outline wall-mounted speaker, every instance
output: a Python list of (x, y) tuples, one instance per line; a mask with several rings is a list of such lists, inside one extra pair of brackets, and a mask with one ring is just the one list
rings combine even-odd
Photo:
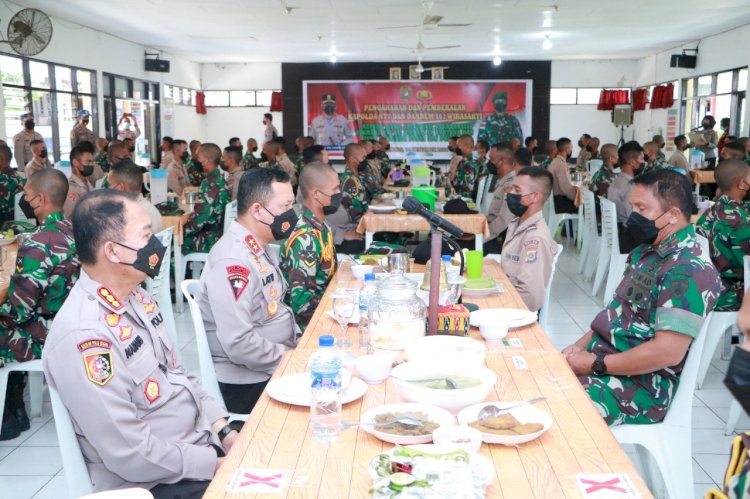
[(612, 123), (616, 126), (628, 126), (632, 125), (633, 121), (633, 114), (631, 105), (616, 105), (615, 106), (612, 112)]
[(671, 56), (670, 67), (675, 68), (682, 68), (695, 69), (697, 61), (697, 56), (695, 55), (676, 54)]
[(170, 72), (170, 61), (166, 60), (158, 59), (148, 59), (148, 57), (145, 61), (145, 71), (161, 72), (166, 73)]

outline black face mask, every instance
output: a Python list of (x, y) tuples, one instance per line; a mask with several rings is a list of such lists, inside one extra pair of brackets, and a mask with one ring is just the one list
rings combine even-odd
[(368, 165), (367, 161), (363, 161), (359, 163), (358, 167), (358, 171), (359, 173), (363, 173), (367, 171)]
[(667, 212), (663, 213), (653, 220), (647, 218), (636, 212), (631, 212), (631, 213), (626, 222), (626, 227), (631, 236), (636, 244), (653, 244), (657, 237), (660, 229), (656, 227), (656, 221)]
[(646, 163), (641, 162), (638, 167), (633, 170), (634, 176), (637, 176), (641, 174), (645, 170), (646, 164)]
[(366, 157), (368, 159), (375, 159), (377, 157), (377, 153), (375, 151), (371, 151), (373, 152), (368, 153)]
[(24, 125), (26, 129), (30, 130), (34, 130), (35, 126), (35, 122), (31, 121), (27, 121)]
[(499, 113), (503, 113), (506, 111), (507, 105), (506, 103), (502, 102), (496, 102), (495, 104), (494, 102), (494, 107), (495, 111)]
[(450, 151), (451, 153), (454, 152), (455, 148), (451, 146), (448, 146), (449, 153)]
[(89, 121), (83, 121), (81, 122), (83, 126), (87, 126), (89, 123)]
[(45, 158), (49, 157), (48, 156), (48, 151), (45, 149), (43, 149), (40, 153), (40, 157)]
[(581, 148), (585, 147), (583, 145), (583, 143), (580, 139), (577, 143), (580, 148)]
[(219, 167), (224, 171), (228, 171), (228, 167), (226, 165), (224, 161), (220, 161), (219, 163)]
[(162, 261), (167, 249), (159, 240), (155, 235), (151, 235), (150, 239), (144, 247), (136, 249), (119, 242), (114, 243), (136, 252), (136, 260), (132, 263), (120, 262), (124, 265), (127, 265), (146, 274), (149, 278), (154, 278), (158, 276), (160, 271)]
[(331, 215), (335, 213), (338, 209), (341, 203), (342, 199), (342, 193), (338, 192), (330, 196), (331, 204), (323, 207), (323, 211), (324, 215)]
[(198, 157), (194, 157), (192, 160), (193, 169), (199, 171), (203, 171), (202, 164), (197, 158)]
[(134, 152), (136, 148), (134, 147), (136, 146), (131, 146), (133, 147), (129, 147), (128, 149), (130, 152)]
[(498, 174), (497, 166), (489, 160), (486, 165), (487, 170), (489, 174), (497, 176)]
[(506, 200), (509, 209), (512, 214), (518, 217), (523, 216), (528, 209), (528, 206), (522, 204), (521, 201), (522, 197), (533, 194), (535, 193), (531, 193), (524, 195), (517, 194), (513, 193), (506, 193)]
[(591, 152), (593, 152), (593, 148), (590, 146), (588, 145), (585, 147), (586, 151)]
[(324, 113), (329, 114), (334, 114), (336, 109), (335, 105), (326, 105), (324, 106), (323, 107)]
[(184, 152), (180, 157), (183, 163), (187, 162), (190, 158), (190, 156), (188, 152)]
[(92, 175), (94, 170), (94, 166), (91, 164), (87, 165), (84, 165), (82, 170), (81, 173), (84, 177), (87, 177)]
[(38, 195), (31, 199), (31, 201), (26, 201), (25, 197), (26, 196), (22, 195), (19, 200), (19, 207), (22, 211), (24, 215), (27, 219), (35, 219), (36, 217), (34, 212), (34, 208), (31, 206), (31, 202), (38, 197)]
[(263, 151), (260, 156), (261, 162), (264, 162), (268, 161), (268, 157), (267, 156)]
[(260, 221), (264, 224), (270, 227), (273, 236), (275, 240), (279, 240), (286, 239), (292, 232), (299, 218), (293, 208), (290, 209), (279, 215), (275, 215), (268, 210), (267, 208), (263, 207), (267, 212), (273, 216), (273, 222), (270, 224)]
[(390, 144), (386, 145), (385, 149), (386, 151), (390, 150)]

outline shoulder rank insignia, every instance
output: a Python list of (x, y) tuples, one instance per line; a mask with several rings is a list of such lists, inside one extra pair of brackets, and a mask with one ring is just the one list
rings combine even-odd
[(262, 249), (260, 245), (256, 240), (251, 234), (248, 234), (245, 239), (245, 242), (248, 247), (253, 253), (257, 255), (261, 253)]
[(114, 308), (119, 310), (122, 306), (122, 304), (108, 288), (104, 287), (100, 287), (97, 291), (98, 295), (102, 298)]

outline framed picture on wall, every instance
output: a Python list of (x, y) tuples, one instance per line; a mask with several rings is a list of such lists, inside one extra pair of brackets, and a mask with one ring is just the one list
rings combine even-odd
[(416, 70), (417, 66), (418, 65), (410, 65), (409, 68), (409, 79), (412, 80), (421, 80), (421, 73)]
[(401, 68), (399, 67), (392, 67), (390, 68), (389, 69), (389, 79), (392, 81), (397, 81), (402, 79), (402, 75)]
[(432, 80), (443, 80), (444, 78), (444, 68), (442, 67), (432, 67), (431, 70), (432, 76)]

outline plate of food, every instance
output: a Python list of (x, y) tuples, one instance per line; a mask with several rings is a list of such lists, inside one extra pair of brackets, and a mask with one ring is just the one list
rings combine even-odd
[(484, 442), (511, 446), (529, 442), (539, 437), (552, 427), (552, 418), (548, 413), (532, 405), (523, 405), (491, 418), (479, 420), (479, 412), (488, 405), (503, 409), (519, 402), (494, 402), (492, 403), (482, 403), (470, 406), (462, 410), (457, 416), (459, 424), (470, 426), (480, 431)]
[(514, 328), (526, 326), (537, 322), (537, 313), (526, 310), (510, 308), (490, 308), (475, 311), (470, 313), (470, 326), (478, 327), (483, 324), (505, 324), (510, 328)]
[[(309, 372), (305, 372), (281, 377), (270, 382), (265, 389), (268, 395), (274, 400), (292, 405), (309, 407), (311, 403), (311, 376)], [(366, 383), (357, 377), (352, 377), (350, 371), (344, 370), (345, 371), (342, 375), (342, 384), (347, 385), (341, 392), (341, 403), (345, 404), (359, 399), (366, 393), (367, 389)]]
[(397, 208), (394, 204), (388, 203), (390, 204), (370, 204), (368, 208), (372, 211), (378, 213), (391, 213), (397, 210)]
[(502, 286), (494, 281), (492, 278), (487, 277), (483, 277), (478, 279), (468, 279), (463, 283), (462, 294), (468, 297), (482, 297), (497, 293), (502, 293), (504, 290)]
[(405, 447), (398, 446), (375, 457), (370, 464), (369, 473), (373, 480), (373, 498), (389, 498), (402, 496), (417, 497), (484, 497), (486, 488), (497, 474), (492, 462), (480, 454), (458, 449), (454, 446), (432, 445), (428, 444)]
[(396, 193), (392, 192), (384, 192), (379, 195), (378, 198), (384, 200), (392, 200), (396, 198), (397, 197)]
[(16, 241), (16, 236), (13, 230), (11, 229), (10, 229), (5, 232), (1, 232), (0, 235), (0, 246), (5, 246), (11, 244)]
[[(455, 417), (446, 410), (431, 405), (414, 403), (398, 403), (380, 406), (369, 410), (361, 417), (360, 423), (365, 423), (361, 428), (368, 433), (385, 442), (402, 445), (408, 445), (432, 442), (432, 432), (440, 426), (455, 425)], [(398, 422), (399, 418), (407, 418), (418, 422), (419, 424), (406, 424)]]

